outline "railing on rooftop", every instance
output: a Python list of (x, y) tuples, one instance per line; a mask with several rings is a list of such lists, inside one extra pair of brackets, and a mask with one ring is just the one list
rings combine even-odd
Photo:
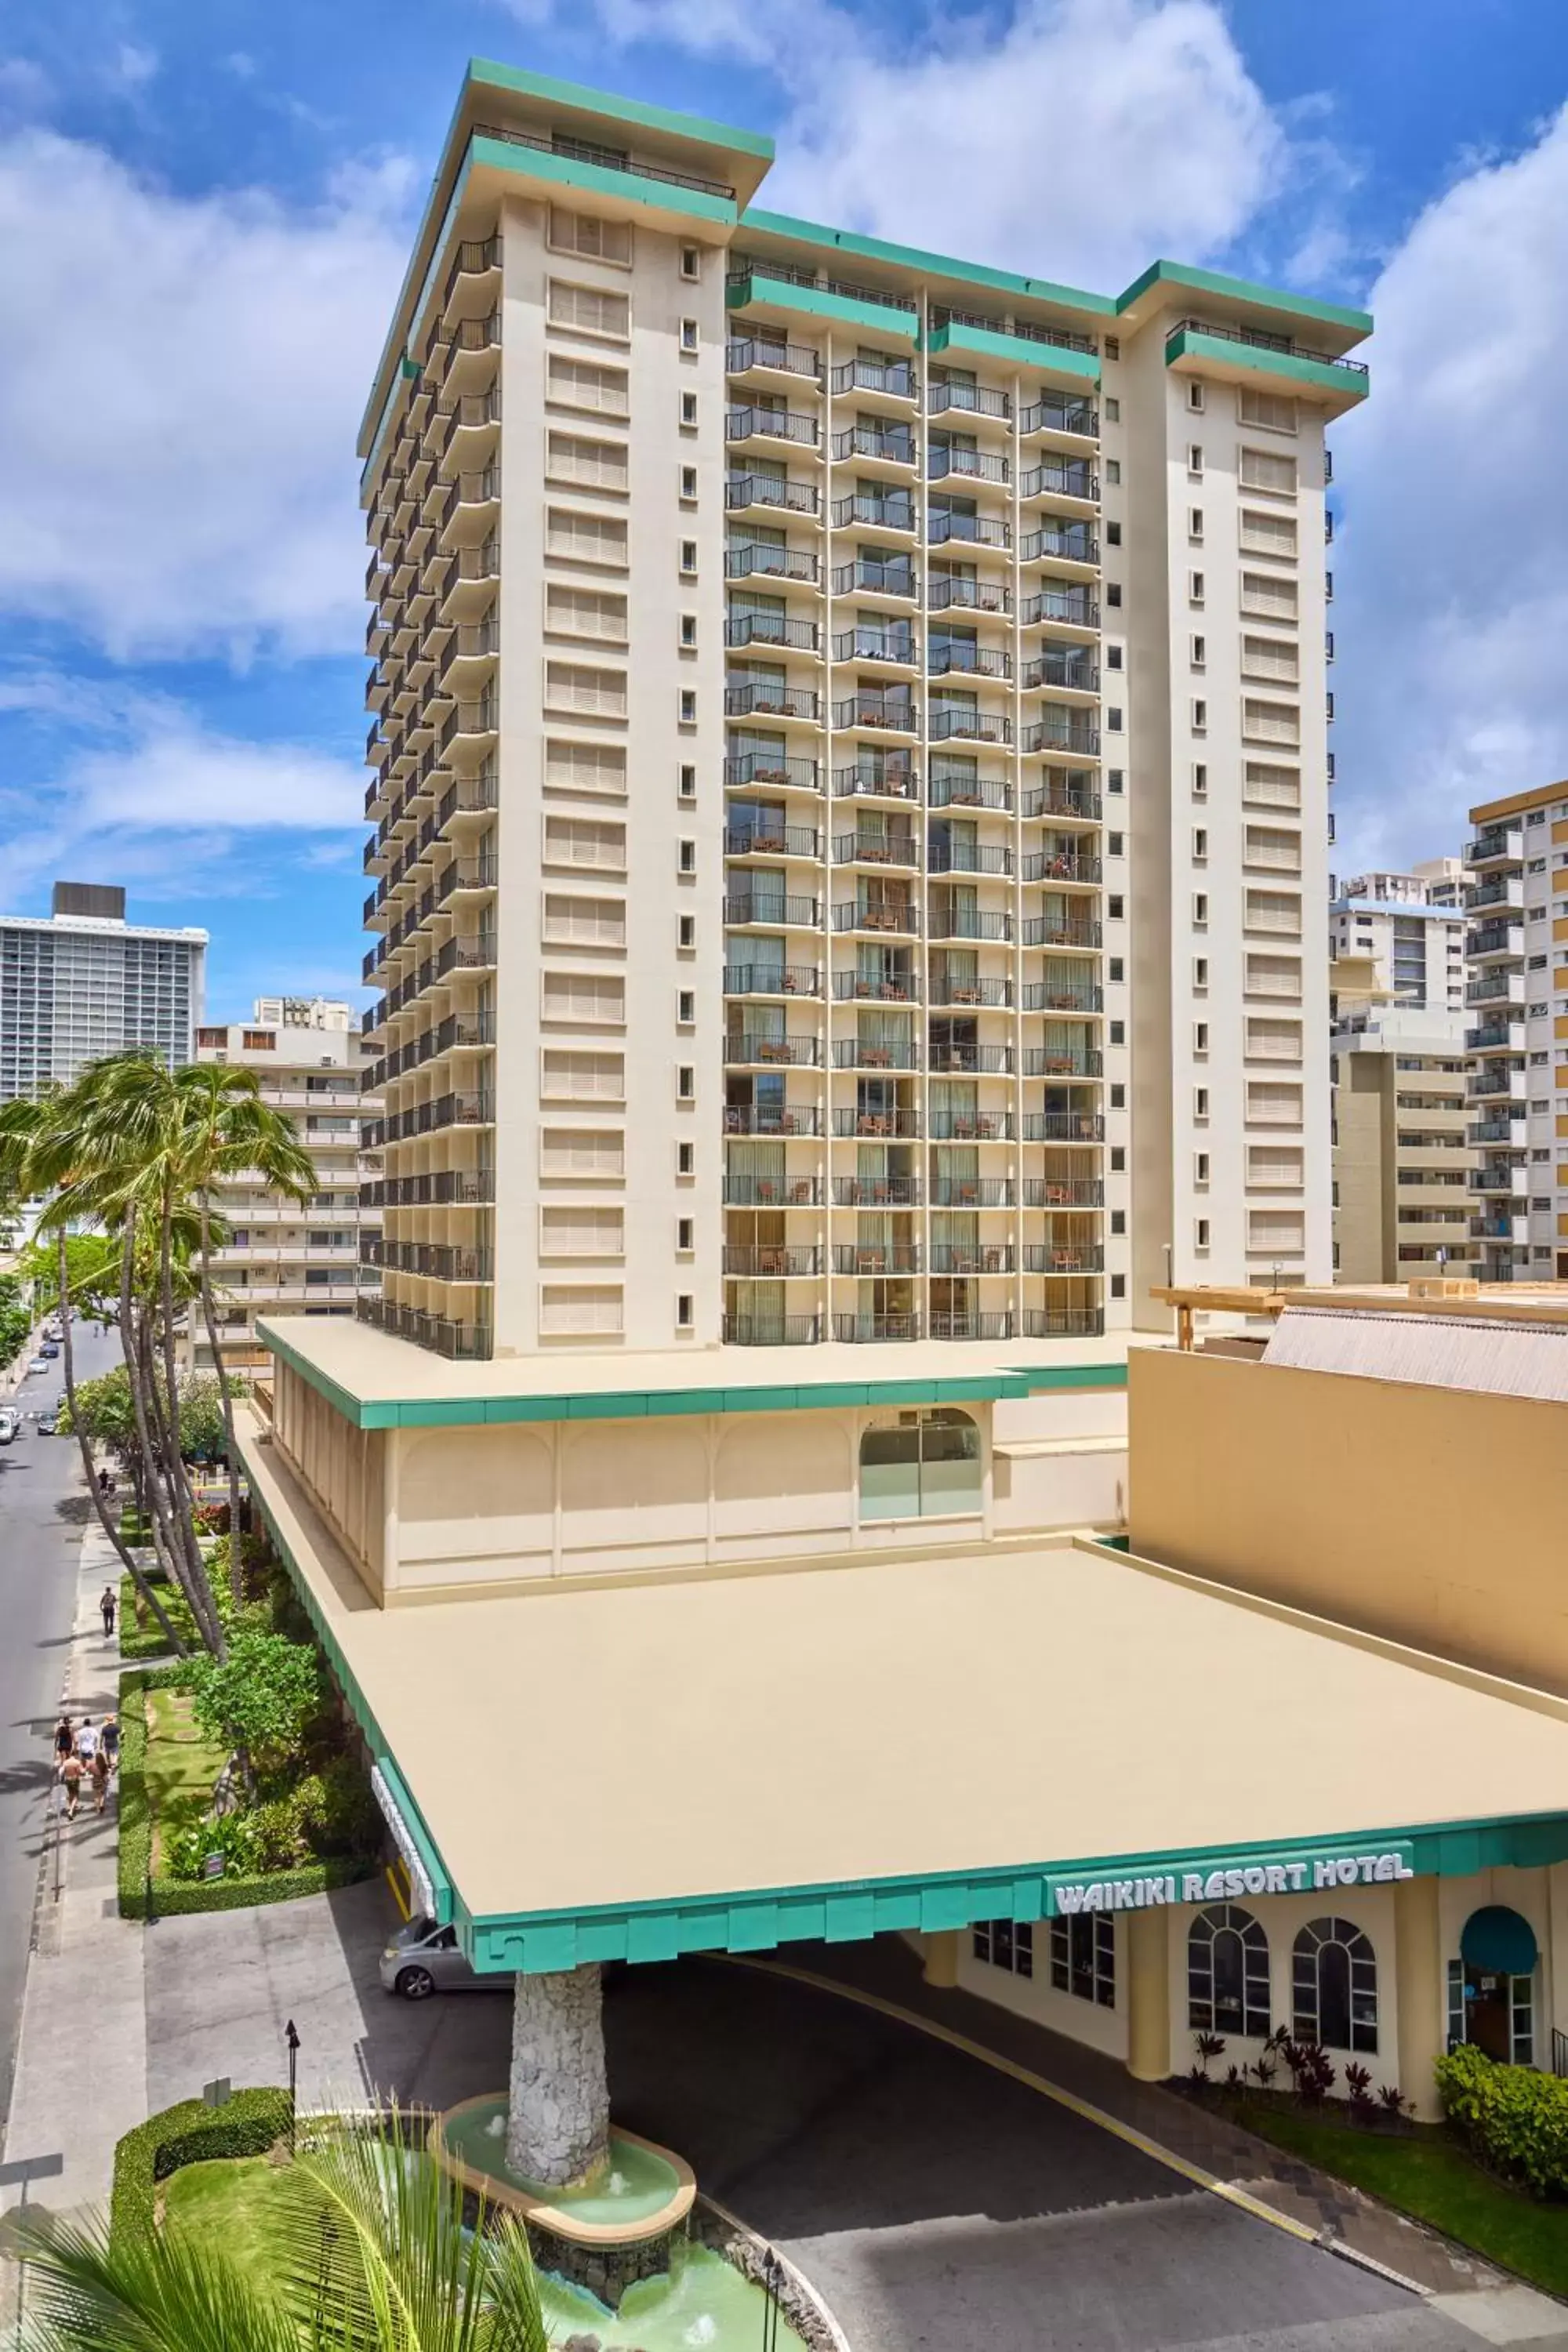
[(1173, 321), (1166, 330), (1167, 345), (1181, 332), (1189, 331), (1336, 368), (1364, 378), (1370, 373), (1365, 362), (1300, 345), (1289, 335), (1189, 317)]
[(477, 123), (474, 134), (585, 163), (658, 184), (678, 186), (734, 201), (737, 192), (732, 185), (691, 173), (635, 161), (626, 152), (556, 131), (547, 136), (508, 127)]

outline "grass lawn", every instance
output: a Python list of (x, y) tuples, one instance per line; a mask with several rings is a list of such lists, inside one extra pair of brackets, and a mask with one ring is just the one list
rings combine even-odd
[(208, 1740), (194, 1723), (190, 1695), (174, 1690), (154, 1688), (144, 1695), (148, 1731), (145, 1762), (145, 1777), (154, 1839), (153, 1874), (163, 1873), (166, 1841), (202, 1819), (211, 1801), (214, 1786), (226, 1759), (223, 1746)]
[(266, 2157), (207, 2161), (188, 2166), (173, 2174), (164, 2185), (164, 2217), (181, 2227), (206, 2231), (247, 2272), (263, 2284), (272, 2284), (277, 2268), (268, 2236), (269, 2210), (277, 2184), (277, 2170)]
[[(122, 1572), (120, 1584), (120, 1622), (121, 1655), (128, 1664), (167, 1655), (170, 1646), (128, 1572)], [(170, 1583), (157, 1585), (158, 1597), (175, 1630), (193, 1650), (201, 1646), (188, 1605), (182, 1592)]]
[(1550, 2293), (1568, 2298), (1568, 2206), (1534, 2200), (1479, 2167), (1441, 2126), (1419, 2126), (1397, 2133), (1370, 2130), (1284, 2106), (1256, 2103), (1234, 2110), (1237, 2122), (1279, 2147), (1434, 2227)]

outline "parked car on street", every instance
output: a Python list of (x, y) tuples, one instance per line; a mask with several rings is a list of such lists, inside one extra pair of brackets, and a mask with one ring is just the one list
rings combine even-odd
[(510, 1982), (507, 1977), (486, 1978), (476, 1973), (458, 1946), (455, 1927), (438, 1927), (426, 1916), (416, 1915), (395, 1932), (381, 1955), (380, 1976), (384, 1989), (412, 2000), (425, 2000), (437, 1991), (477, 1991), (506, 1990)]
[(59, 1342), (46, 1337), (40, 1348), (40, 1356), (47, 1360), (58, 1358), (61, 1351)]
[(18, 1433), (18, 1419), (15, 1411), (8, 1407), (0, 1409), (0, 1444), (11, 1444)]
[(30, 1360), (27, 1367), (28, 1375), (37, 1375), (47, 1373), (50, 1368), (48, 1360), (46, 1357), (40, 1354)]
[(38, 1414), (37, 1423), (38, 1433), (52, 1435), (57, 1434), (58, 1422), (57, 1409), (53, 1406), (47, 1407)]

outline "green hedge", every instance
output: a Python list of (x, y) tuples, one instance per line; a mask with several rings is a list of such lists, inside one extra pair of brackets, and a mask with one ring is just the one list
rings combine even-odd
[(159, 2113), (125, 2135), (117, 2144), (110, 2203), (110, 2237), (121, 2243), (149, 2236), (155, 2224), (156, 2185), (184, 2167), (202, 2161), (263, 2155), (289, 2127), (290, 2103), (288, 2092), (279, 2087), (239, 2090), (221, 2107), (209, 2107), (200, 2099), (187, 2100)]
[(1498, 2173), (1523, 2183), (1539, 2198), (1568, 2198), (1568, 2080), (1492, 2061), (1473, 2045), (1464, 2044), (1436, 2061), (1436, 2084), (1446, 2116), (1477, 2157)]
[(162, 1876), (148, 1884), (153, 1829), (145, 1771), (147, 1732), (143, 1693), (150, 1688), (178, 1686), (185, 1671), (184, 1662), (176, 1660), (160, 1668), (133, 1670), (121, 1675), (120, 1689), (121, 1755), (119, 1799), (118, 1892), (120, 1914), (130, 1918), (227, 1910), (293, 1899), (356, 1883), (375, 1874), (381, 1864), (374, 1856), (332, 1857), (268, 1875), (226, 1876), (214, 1881), (179, 1882)]

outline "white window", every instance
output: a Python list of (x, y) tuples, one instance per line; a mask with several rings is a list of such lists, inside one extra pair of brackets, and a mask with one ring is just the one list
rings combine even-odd
[(1210, 1222), (1206, 1217), (1194, 1220), (1194, 1249), (1200, 1253), (1206, 1253), (1210, 1245)]
[(1206, 663), (1206, 639), (1205, 635), (1194, 634), (1190, 639), (1190, 664), (1194, 668), (1204, 668)]
[(546, 551), (549, 555), (626, 568), (627, 561), (627, 526), (626, 519), (552, 506), (547, 512)]
[(689, 1217), (684, 1217), (677, 1220), (676, 1232), (676, 1244), (679, 1254), (690, 1254), (695, 1248), (695, 1220)]
[(1247, 1080), (1246, 1089), (1246, 1120), (1247, 1125), (1300, 1128), (1302, 1122), (1302, 1090), (1300, 1085), (1278, 1080)]
[(1298, 614), (1298, 587), (1295, 578), (1271, 575), (1246, 570), (1241, 573), (1240, 607), (1243, 613), (1294, 622)]
[(1243, 446), (1239, 459), (1239, 479), (1242, 488), (1293, 497), (1297, 488), (1297, 465), (1293, 456)]
[(1207, 718), (1207, 709), (1206, 700), (1199, 698), (1191, 702), (1191, 721), (1192, 730), (1195, 733), (1206, 732)]
[(628, 450), (624, 443), (609, 443), (552, 429), (547, 436), (546, 472), (552, 478), (609, 490), (625, 490), (628, 480)]
[(603, 870), (624, 872), (626, 866), (626, 828), (621, 824), (547, 814), (544, 820), (543, 856), (546, 863), (596, 867)]
[(543, 934), (546, 939), (563, 944), (619, 948), (625, 946), (626, 909), (622, 900), (547, 893), (544, 899)]
[(688, 613), (680, 614), (679, 639), (681, 650), (694, 650), (698, 643), (698, 622), (696, 614)]
[(679, 331), (680, 349), (684, 352), (696, 352), (700, 346), (700, 331), (698, 320), (689, 317), (681, 319)]
[(1195, 992), (1206, 992), (1209, 980), (1209, 961), (1206, 956), (1194, 958), (1193, 965), (1193, 985)]
[(1189, 380), (1187, 387), (1187, 405), (1191, 412), (1202, 412), (1205, 404), (1205, 385), (1200, 381)]
[(695, 1097), (695, 1071), (693, 1066), (679, 1066), (677, 1072), (676, 1092), (679, 1100), (690, 1101)]
[(546, 1283), (541, 1288), (540, 1329), (546, 1336), (579, 1335), (602, 1336), (620, 1334), (624, 1321), (623, 1291), (619, 1285), (564, 1285)]
[(622, 1130), (545, 1127), (541, 1135), (542, 1173), (547, 1177), (615, 1178), (624, 1175), (626, 1138)]
[(698, 542), (693, 540), (684, 540), (680, 542), (679, 569), (682, 576), (694, 576), (698, 571)]
[(550, 709), (607, 718), (625, 719), (626, 709), (626, 677), (625, 672), (551, 661), (546, 663), (545, 704)]
[(547, 317), (551, 325), (581, 332), (599, 334), (623, 341), (628, 339), (630, 305), (628, 296), (552, 278), (548, 285)]
[(1299, 769), (1248, 761), (1245, 763), (1243, 781), (1243, 801), (1251, 805), (1299, 810), (1300, 803), (1300, 781)]
[(680, 276), (687, 280), (698, 280), (701, 272), (701, 257), (700, 248), (695, 246), (688, 245), (680, 247)]
[(678, 791), (679, 797), (684, 800), (695, 799), (697, 791), (697, 776), (695, 765), (684, 762), (679, 770)]
[(1301, 1060), (1302, 1040), (1301, 1024), (1297, 1021), (1248, 1017), (1245, 1025), (1245, 1055), (1247, 1059), (1280, 1061), (1299, 1064)]
[(1189, 509), (1189, 538), (1195, 541), (1203, 540), (1205, 524), (1204, 510), (1200, 508), (1194, 507)]
[(1304, 1157), (1300, 1148), (1267, 1144), (1248, 1144), (1247, 1155), (1247, 1181), (1249, 1188), (1284, 1189), (1300, 1190), (1304, 1183)]
[(1299, 648), (1294, 642), (1246, 635), (1242, 641), (1242, 670), (1244, 675), (1294, 684), (1299, 683), (1300, 667)]
[(1199, 1122), (1206, 1122), (1209, 1115), (1209, 1091), (1207, 1087), (1196, 1087), (1194, 1092), (1194, 1119)]
[(680, 467), (680, 481), (679, 497), (683, 503), (693, 503), (698, 496), (698, 470), (695, 466), (685, 465)]
[(1202, 445), (1189, 445), (1188, 452), (1187, 467), (1189, 477), (1196, 478), (1202, 477), (1204, 470), (1204, 452)]
[(1193, 896), (1192, 908), (1192, 919), (1195, 927), (1204, 927), (1207, 924), (1209, 910), (1208, 895), (1205, 893), (1197, 893)]
[(624, 1025), (626, 1017), (625, 980), (620, 975), (546, 971), (542, 975), (542, 1016), (546, 1021), (568, 1023), (577, 1025)]
[(1199, 1057), (1206, 1056), (1209, 1046), (1209, 1025), (1206, 1021), (1195, 1023), (1194, 1026), (1194, 1054)]
[(626, 752), (624, 745), (579, 742), (551, 739), (546, 741), (544, 781), (548, 788), (624, 797), (626, 790)]
[(553, 403), (616, 416), (629, 415), (628, 373), (626, 369), (600, 365), (552, 352), (548, 356), (547, 397)]
[(1244, 894), (1244, 925), (1247, 929), (1300, 937), (1301, 929), (1301, 903), (1299, 895), (1247, 888)]
[(544, 1256), (592, 1256), (613, 1257), (625, 1255), (624, 1211), (618, 1207), (596, 1207), (586, 1203), (542, 1207), (541, 1213), (541, 1255)]
[(597, 1053), (579, 1050), (546, 1048), (542, 1055), (541, 1089), (543, 1098), (617, 1102), (625, 1100), (625, 1059), (621, 1053)]
[(1300, 840), (1299, 833), (1279, 828), (1247, 824), (1244, 829), (1244, 863), (1249, 866), (1268, 868), (1284, 873), (1299, 874), (1301, 866)]
[(1194, 797), (1205, 797), (1207, 793), (1207, 768), (1205, 763), (1199, 762), (1193, 765), (1191, 772), (1191, 788)]
[(545, 626), (551, 633), (605, 639), (625, 644), (627, 634), (627, 600), (626, 595), (596, 591), (552, 581), (547, 584)]
[(1208, 834), (1206, 828), (1194, 828), (1192, 838), (1192, 856), (1194, 862), (1203, 862), (1206, 860), (1208, 853)]
[(1242, 709), (1243, 734), (1250, 739), (1294, 745), (1300, 742), (1300, 711), (1297, 706), (1249, 697), (1244, 698)]
[(1195, 605), (1204, 604), (1205, 593), (1205, 574), (1201, 571), (1194, 571), (1189, 573), (1189, 601)]
[(1297, 527), (1294, 516), (1243, 508), (1240, 511), (1240, 545), (1244, 551), (1293, 560), (1297, 553)]
[(628, 267), (632, 260), (632, 231), (629, 224), (569, 210), (552, 205), (549, 215), (549, 243), (552, 249)]
[(685, 725), (696, 724), (697, 717), (697, 697), (694, 689), (680, 689), (679, 697), (679, 723)]
[(1294, 434), (1298, 429), (1298, 403), (1294, 398), (1241, 387), (1238, 391), (1238, 414), (1241, 424)]
[(694, 875), (697, 869), (697, 844), (694, 838), (682, 838), (678, 845), (678, 871), (684, 876)]
[(683, 428), (695, 428), (699, 423), (698, 394), (693, 392), (682, 392), (680, 398), (680, 422)]
[(1194, 1182), (1199, 1186), (1206, 1186), (1210, 1181), (1211, 1156), (1208, 1151), (1200, 1151), (1194, 1154)]
[(691, 1328), (694, 1324), (694, 1299), (692, 1294), (679, 1294), (676, 1304), (676, 1320), (678, 1328)]

